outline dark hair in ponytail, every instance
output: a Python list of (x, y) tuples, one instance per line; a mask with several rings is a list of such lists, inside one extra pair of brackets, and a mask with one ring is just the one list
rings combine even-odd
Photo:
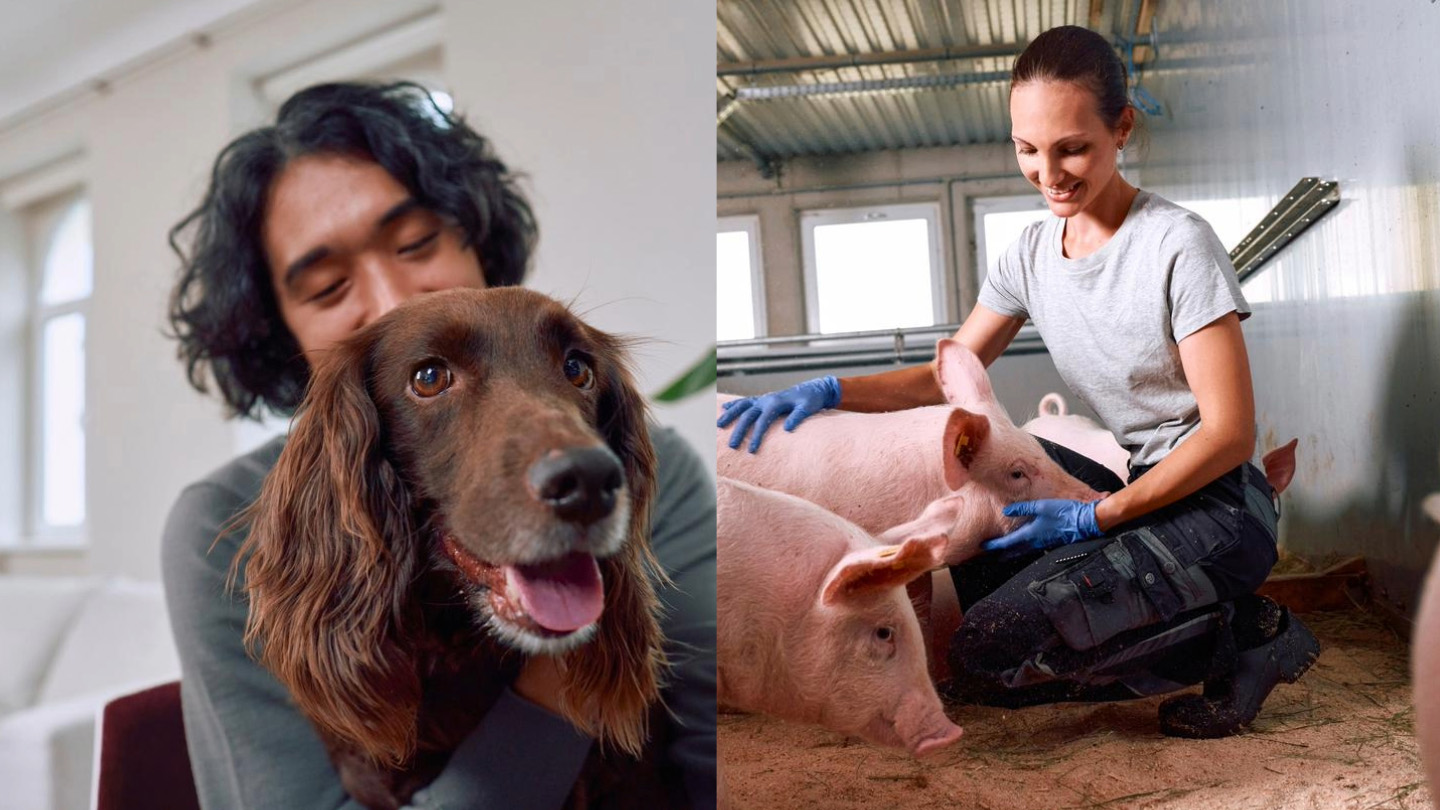
[(1011, 74), (1011, 88), (1035, 81), (1063, 81), (1076, 83), (1090, 90), (1097, 100), (1100, 117), (1113, 130), (1119, 126), (1123, 112), (1130, 105), (1127, 72), (1124, 64), (1110, 44), (1099, 34), (1083, 27), (1066, 25), (1050, 29), (1037, 36), (1016, 59)]

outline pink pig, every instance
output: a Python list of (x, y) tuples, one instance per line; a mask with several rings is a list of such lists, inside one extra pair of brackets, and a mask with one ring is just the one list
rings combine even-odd
[(830, 411), (812, 416), (793, 432), (770, 431), (757, 454), (728, 449), (728, 430), (717, 430), (717, 474), (792, 494), (818, 504), (876, 534), (918, 517), (928, 508), (948, 522), (951, 542), (943, 561), (952, 565), (978, 553), (979, 542), (1004, 534), (1019, 524), (1000, 513), (1008, 503), (1045, 498), (1093, 500), (1101, 495), (1056, 466), (1033, 437), (1016, 427), (996, 398), (982, 362), (962, 344), (948, 338), (937, 342), (936, 374), (949, 404), (876, 414)]
[[(1440, 555), (1436, 555), (1430, 566), (1412, 634), (1411, 670), (1415, 711), (1415, 730), (1421, 758), (1432, 792), (1440, 792)], [(1440, 494), (1431, 494), (1424, 499), (1422, 507), (1432, 520), (1440, 524)]]
[(896, 545), (882, 545), (853, 523), (802, 499), (721, 477), (717, 482), (718, 632), (717, 698), (722, 706), (816, 724), (881, 745), (905, 748), (917, 757), (954, 743), (963, 733), (946, 716), (927, 672), (920, 627), (903, 585), (939, 565), (945, 541), (941, 536), (907, 538)]
[[(1022, 426), (1023, 430), (1074, 451), (1109, 468), (1123, 481), (1128, 481), (1130, 455), (1118, 442), (1110, 431), (1093, 421), (1080, 415), (1068, 414), (1065, 401), (1058, 393), (1050, 393), (1041, 398), (1039, 409), (1039, 415)], [(1296, 470), (1296, 450), (1299, 439), (1293, 439), (1288, 443), (1265, 453), (1261, 463), (1267, 479), (1277, 495), (1286, 490)]]
[(1063, 446), (1105, 466), (1113, 472), (1124, 482), (1128, 480), (1130, 454), (1123, 449), (1110, 431), (1090, 419), (1077, 414), (1069, 414), (1064, 398), (1059, 393), (1050, 393), (1041, 398), (1037, 417), (1025, 423), (1021, 428), (1033, 435)]

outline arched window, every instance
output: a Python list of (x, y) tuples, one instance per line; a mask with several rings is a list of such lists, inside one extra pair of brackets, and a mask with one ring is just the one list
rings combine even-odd
[(93, 253), (90, 204), (84, 196), (74, 193), (37, 204), (26, 213), (32, 280), (29, 380), (31, 392), (28, 423), (30, 465), (28, 474), (29, 534), (40, 544), (83, 542), (85, 534), (86, 508), (86, 479), (85, 402), (87, 311), (93, 285)]

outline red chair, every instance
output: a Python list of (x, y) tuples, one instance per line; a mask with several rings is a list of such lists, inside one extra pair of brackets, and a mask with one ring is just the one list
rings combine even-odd
[(96, 810), (138, 810), (163, 807), (169, 810), (200, 810), (186, 745), (180, 702), (180, 683), (176, 681), (113, 699), (106, 704), (101, 721)]

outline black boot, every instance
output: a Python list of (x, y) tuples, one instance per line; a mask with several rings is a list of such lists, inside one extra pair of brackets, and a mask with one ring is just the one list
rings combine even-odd
[(1160, 728), (1165, 735), (1192, 738), (1217, 738), (1237, 734), (1253, 721), (1265, 699), (1279, 682), (1294, 683), (1311, 667), (1320, 652), (1320, 645), (1314, 634), (1286, 609), (1280, 608), (1277, 631), (1272, 638), (1250, 649), (1243, 649), (1236, 653), (1234, 670), (1228, 676), (1207, 680), (1203, 694), (1188, 694), (1166, 699), (1159, 707)]

